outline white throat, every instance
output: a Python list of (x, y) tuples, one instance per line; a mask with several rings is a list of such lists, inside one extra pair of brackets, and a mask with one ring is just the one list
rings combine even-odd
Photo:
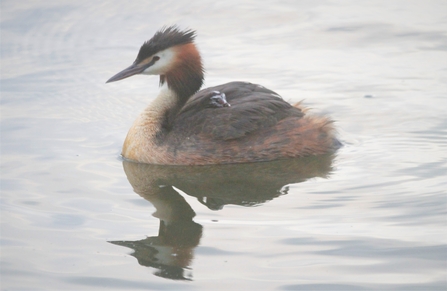
[(175, 106), (175, 104), (177, 101), (177, 96), (175, 92), (169, 88), (167, 82), (164, 82), (160, 89), (158, 96), (150, 103), (142, 113), (144, 116), (145, 114), (147, 119), (149, 117), (148, 115), (153, 115), (155, 119), (162, 118), (166, 111)]

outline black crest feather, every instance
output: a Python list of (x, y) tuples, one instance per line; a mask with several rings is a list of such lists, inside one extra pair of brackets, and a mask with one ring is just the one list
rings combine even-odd
[(144, 43), (141, 47), (135, 62), (140, 61), (158, 52), (177, 45), (185, 44), (193, 42), (196, 36), (196, 32), (194, 30), (188, 29), (181, 31), (175, 24), (174, 26), (164, 27), (155, 33), (155, 35), (149, 40)]

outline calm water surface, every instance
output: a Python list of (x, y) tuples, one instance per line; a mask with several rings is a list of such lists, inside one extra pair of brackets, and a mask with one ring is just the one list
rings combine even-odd
[[(356, 1), (114, 1), (3, 1), (1, 7), (1, 290), (447, 290), (446, 214), (447, 208), (447, 1), (368, 1), (360, 5)], [(207, 87), (238, 79), (258, 83), (276, 91), (292, 103), (302, 100), (315, 111), (334, 117), (344, 147), (334, 156), (248, 165), (231, 165), (216, 167), (161, 167), (123, 162), (118, 154), (129, 127), (139, 112), (157, 93), (157, 77), (142, 76), (106, 85), (106, 79), (132, 63), (141, 44), (162, 26), (173, 23), (199, 30), (197, 42), (205, 61)]]

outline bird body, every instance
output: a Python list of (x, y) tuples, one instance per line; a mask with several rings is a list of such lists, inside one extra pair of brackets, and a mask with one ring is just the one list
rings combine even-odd
[(196, 165), (257, 162), (329, 153), (335, 150), (340, 144), (334, 136), (334, 130), (331, 119), (308, 115), (300, 105), (293, 106), (284, 100), (276, 93), (259, 85), (243, 82), (232, 82), (198, 91), (203, 83), (203, 70), (200, 55), (193, 42), (196, 33), (190, 30), (181, 31), (176, 27), (168, 27), (156, 33), (154, 37), (143, 45), (133, 65), (112, 77), (108, 82), (117, 81), (136, 74), (160, 75), (161, 90), (158, 96), (138, 117), (129, 131), (124, 144), (122, 154), (125, 158), (144, 163), (174, 165)]

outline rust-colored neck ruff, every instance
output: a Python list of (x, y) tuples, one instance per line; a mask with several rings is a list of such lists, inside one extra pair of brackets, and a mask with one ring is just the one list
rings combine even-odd
[(190, 97), (200, 89), (203, 83), (204, 76), (202, 63), (200, 55), (196, 47), (193, 43), (186, 44), (175, 47), (176, 57), (170, 71), (169, 70), (166, 74), (160, 75), (160, 85), (167, 83), (168, 88), (174, 92), (178, 99), (169, 110), (166, 114), (166, 117), (162, 125), (165, 129), (169, 130), (175, 117)]

